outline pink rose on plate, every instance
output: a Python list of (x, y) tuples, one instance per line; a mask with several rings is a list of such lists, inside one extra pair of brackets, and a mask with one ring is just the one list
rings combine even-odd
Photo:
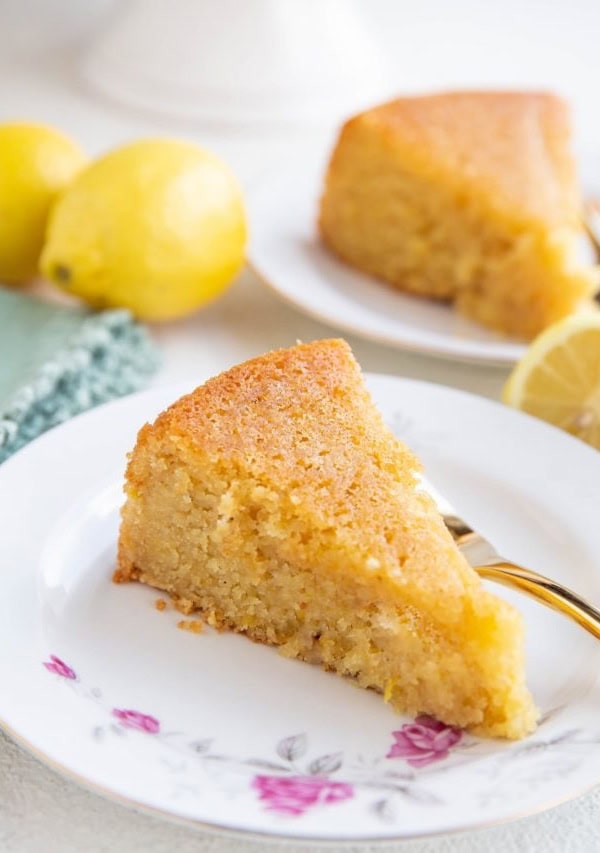
[(386, 758), (404, 758), (412, 767), (424, 767), (432, 763), (446, 758), (451, 748), (461, 740), (463, 734), (460, 729), (446, 725), (429, 716), (422, 715), (416, 718), (414, 723), (403, 725), (400, 730), (392, 732), (395, 741), (387, 754)]
[(50, 655), (50, 661), (43, 661), (43, 666), (49, 671), (61, 677), (72, 680), (76, 680), (77, 677), (75, 671), (63, 661), (55, 655)]
[(151, 734), (158, 734), (160, 730), (160, 722), (154, 717), (135, 710), (113, 708), (112, 715), (119, 720), (120, 724), (125, 727), (134, 729)]
[(322, 777), (285, 777), (258, 775), (252, 780), (252, 787), (259, 793), (259, 799), (265, 803), (267, 810), (290, 816), (300, 816), (308, 809), (317, 805), (337, 803), (353, 797), (354, 793), (353, 787), (349, 784), (330, 780)]

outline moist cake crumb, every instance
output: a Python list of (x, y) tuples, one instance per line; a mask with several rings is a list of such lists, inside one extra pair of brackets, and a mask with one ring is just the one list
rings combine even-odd
[[(412, 714), (423, 713), (485, 735), (520, 738), (535, 728), (537, 712), (526, 686), (522, 619), (513, 607), (487, 590), (457, 548), (432, 500), (418, 488), (419, 461), (385, 424), (368, 391), (349, 346), (342, 340), (324, 340), (272, 352), (234, 367), (182, 398), (141, 430), (126, 472), (126, 493), (119, 542), (117, 581), (138, 580), (170, 595), (184, 615), (196, 610), (211, 627), (244, 633), (253, 640), (278, 646), (284, 655), (317, 664), (383, 694), (396, 711)], [(183, 630), (198, 631), (190, 618), (180, 620)]]
[(182, 630), (197, 634), (201, 633), (203, 630), (203, 623), (199, 620), (181, 620), (177, 622), (177, 627)]

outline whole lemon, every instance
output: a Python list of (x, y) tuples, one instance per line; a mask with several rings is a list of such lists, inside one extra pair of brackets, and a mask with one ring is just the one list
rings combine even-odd
[(0, 124), (0, 280), (12, 284), (24, 283), (36, 274), (49, 213), (56, 196), (73, 178), (83, 165), (85, 157), (78, 145), (57, 130), (47, 126), (27, 123)]
[(102, 157), (82, 172), (56, 204), (51, 217), (41, 263), (44, 274), (61, 287), (96, 307), (117, 306), (129, 308), (138, 318), (149, 320), (168, 320), (188, 314), (220, 293), (232, 280), (243, 264), (247, 230), (241, 191), (232, 173), (218, 158), (194, 144), (172, 139), (149, 139), (124, 146)]

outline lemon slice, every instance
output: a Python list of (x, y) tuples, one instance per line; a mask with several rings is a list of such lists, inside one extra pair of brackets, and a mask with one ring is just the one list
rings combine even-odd
[(550, 327), (537, 337), (514, 369), (503, 391), (503, 401), (509, 405), (540, 418), (576, 436), (600, 450), (600, 313), (586, 313), (571, 316)]

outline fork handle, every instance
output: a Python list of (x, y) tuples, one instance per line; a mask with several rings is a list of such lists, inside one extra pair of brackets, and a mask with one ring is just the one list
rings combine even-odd
[(500, 561), (476, 567), (476, 571), (481, 577), (521, 591), (550, 608), (569, 617), (600, 640), (600, 611), (595, 607), (573, 591), (542, 575), (530, 570), (506, 561)]

